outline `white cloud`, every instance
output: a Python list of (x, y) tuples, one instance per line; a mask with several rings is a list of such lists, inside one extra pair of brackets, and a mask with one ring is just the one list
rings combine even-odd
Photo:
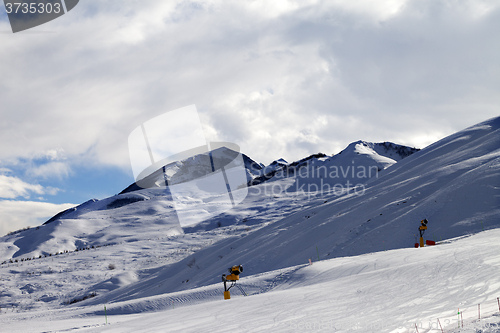
[(42, 156), (52, 161), (59, 160), (64, 160), (67, 158), (65, 153), (63, 149), (59, 148), (55, 148), (57, 149), (50, 149), (43, 153)]
[(4, 167), (0, 167), (0, 174), (7, 174), (12, 172), (12, 170)]
[(56, 204), (40, 202), (24, 201), (20, 201), (0, 200), (0, 237), (10, 232), (15, 231), (30, 226), (35, 226), (41, 224), (59, 212), (75, 206), (74, 204)]
[(13, 199), (21, 197), (25, 199), (29, 199), (33, 193), (40, 195), (46, 194), (51, 195), (55, 195), (62, 190), (50, 186), (44, 187), (38, 184), (31, 184), (24, 181), (16, 177), (8, 176), (0, 174), (0, 198), (7, 199)]
[(30, 184), (25, 182), (18, 178), (2, 175), (0, 175), (0, 198), (14, 199), (18, 197), (29, 198), (31, 193), (33, 192), (37, 194), (45, 194), (44, 188), (40, 185), (36, 184)]
[(52, 187), (53, 186), (48, 186), (44, 188), (45, 193), (49, 195), (55, 195), (60, 192), (64, 192), (64, 191), (58, 188)]
[(42, 179), (46, 179), (54, 177), (61, 179), (68, 177), (71, 173), (71, 169), (67, 163), (61, 162), (51, 162), (43, 164), (37, 166), (33, 166), (28, 169), (27, 173), (31, 176), (36, 177)]
[[(2, 67), (1, 90), (0, 159), (30, 158), (44, 153), (52, 162), (32, 170), (33, 175), (66, 177), (71, 171), (68, 166), (77, 159), (85, 163), (109, 164), (129, 168), (127, 136), (139, 124), (164, 112), (195, 103), (199, 110), (210, 140), (231, 140), (241, 146), (243, 152), (265, 163), (280, 157), (293, 160), (318, 151), (333, 154), (354, 140), (395, 141), (418, 146), (498, 114), (499, 98), (497, 31), (500, 27), (500, 4), (491, 0), (453, 2), (444, 0), (384, 1), (184, 1), (94, 1), (81, 2), (68, 14), (37, 29), (57, 31), (53, 34), (0, 34), (0, 60)], [(63, 152), (67, 160), (60, 159)]]

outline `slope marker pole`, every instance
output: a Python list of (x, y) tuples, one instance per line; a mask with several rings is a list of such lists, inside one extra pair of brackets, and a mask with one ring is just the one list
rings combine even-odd
[(442, 333), (444, 333), (443, 329), (440, 323), (439, 318), (437, 320), (441, 329)]
[(106, 307), (104, 304), (104, 310), (105, 314), (106, 326), (108, 324), (107, 319)]
[(500, 301), (498, 297), (497, 296), (497, 300), (499, 308), (499, 313), (500, 311)]
[(478, 304), (478, 318), (480, 321), (480, 304)]
[(317, 246), (316, 246), (318, 258), (318, 261), (320, 261), (319, 255), (319, 251)]

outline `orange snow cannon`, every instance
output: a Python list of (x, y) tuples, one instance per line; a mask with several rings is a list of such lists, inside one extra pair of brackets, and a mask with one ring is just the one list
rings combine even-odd
[[(230, 292), (229, 290), (237, 283), (235, 282), (239, 280), (239, 275), (243, 270), (243, 269), (242, 265), (235, 265), (228, 269), (228, 270), (230, 274), (228, 275), (223, 274), (222, 276), (222, 280), (224, 284), (224, 298), (225, 300), (230, 299)], [(227, 281), (233, 282), (232, 283), (228, 288), (227, 285)]]
[(421, 226), (419, 226), (420, 238), (420, 244), (419, 244), (422, 249), (424, 246), (423, 233), (424, 235), (425, 230), (427, 230), (427, 225), (428, 221), (429, 220), (425, 219), (421, 221)]
[(232, 267), (227, 270), (231, 273), (230, 274), (226, 276), (226, 280), (233, 281), (239, 280), (239, 275), (243, 270), (243, 269), (242, 265), (236, 265)]

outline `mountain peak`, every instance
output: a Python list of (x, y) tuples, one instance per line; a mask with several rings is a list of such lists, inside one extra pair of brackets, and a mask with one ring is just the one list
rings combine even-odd
[[(148, 188), (164, 187), (166, 182), (170, 185), (174, 185), (184, 183), (197, 178), (203, 177), (222, 167), (231, 168), (237, 166), (233, 163), (240, 153), (240, 152), (227, 146), (222, 143), (212, 143), (212, 147), (217, 146), (219, 147), (207, 152), (198, 154), (172, 162), (161, 167), (154, 172), (140, 180), (130, 185), (119, 194), (122, 194)], [(241, 154), (247, 174), (247, 181), (260, 174), (262, 166), (246, 155)]]
[(343, 150), (338, 154), (353, 154), (357, 155), (362, 154), (377, 154), (384, 157), (391, 159), (397, 162), (404, 158), (409, 156), (414, 153), (419, 151), (421, 149), (406, 146), (389, 142), (384, 142), (376, 143), (360, 140), (354, 142), (350, 144)]

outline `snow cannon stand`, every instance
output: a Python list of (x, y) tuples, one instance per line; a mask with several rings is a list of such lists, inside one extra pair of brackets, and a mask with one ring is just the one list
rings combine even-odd
[[(228, 270), (230, 274), (228, 275), (223, 274), (222, 276), (222, 280), (224, 284), (224, 299), (230, 299), (230, 292), (229, 290), (237, 283), (235, 282), (239, 280), (239, 275), (243, 270), (243, 269), (242, 265), (235, 265), (228, 269)], [(231, 284), (228, 288), (227, 286), (227, 282), (230, 280)]]
[[(415, 243), (415, 248), (422, 247), (424, 247), (424, 242), (423, 235), (425, 231), (427, 228), (428, 221), (429, 220), (425, 219), (421, 221), (421, 226), (419, 226), (420, 240), (420, 242), (419, 243)], [(427, 240), (425, 241), (425, 245), (431, 246), (436, 244), (435, 241)]]

